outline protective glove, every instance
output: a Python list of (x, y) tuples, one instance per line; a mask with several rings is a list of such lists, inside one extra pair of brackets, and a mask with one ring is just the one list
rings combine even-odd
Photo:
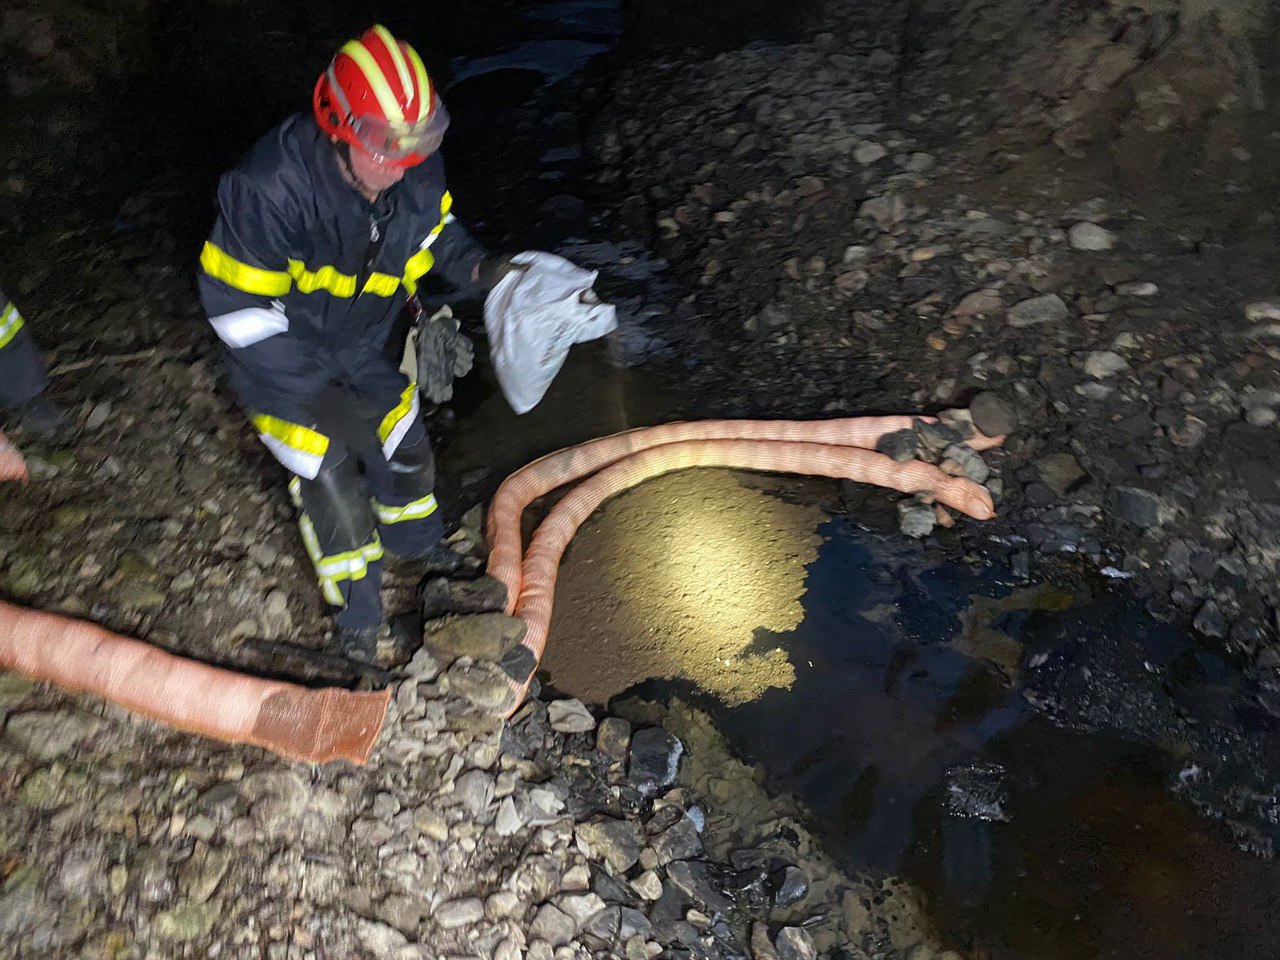
[(429, 401), (438, 404), (448, 401), (453, 396), (453, 380), (470, 372), (474, 358), (474, 347), (470, 339), (460, 333), (460, 323), (453, 318), (452, 311), (446, 306), (430, 317), (423, 314), (419, 317), (416, 334), (417, 374), (419, 389)]
[(491, 291), (509, 272), (526, 272), (529, 268), (529, 263), (519, 264), (513, 262), (513, 255), (505, 254), (488, 255), (480, 262), (477, 268), (477, 285), (485, 292)]

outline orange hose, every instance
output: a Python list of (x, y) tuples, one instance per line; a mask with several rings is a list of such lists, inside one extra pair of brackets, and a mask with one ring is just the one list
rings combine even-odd
[(366, 763), (383, 723), (391, 691), (360, 693), (338, 689), (310, 689), (283, 682), (265, 680), (169, 654), (151, 645), (111, 633), (93, 624), (0, 602), (0, 666), (36, 680), (49, 681), (70, 692), (86, 691), (177, 729), (228, 742), (255, 744), (294, 760), (319, 763), (340, 759)]
[[(604, 500), (655, 476), (692, 467), (724, 467), (815, 475), (865, 482), (909, 493), (931, 493), (938, 501), (981, 520), (994, 517), (994, 507), (986, 488), (967, 479), (949, 476), (933, 465), (917, 461), (901, 463), (865, 449), (821, 443), (744, 440), (696, 440), (663, 444), (623, 458), (584, 481), (561, 500), (539, 526), (522, 564), (520, 590), (514, 614), (525, 621), (527, 630), (522, 642), (540, 662), (549, 632), (558, 567), (564, 551), (577, 529)], [(511, 681), (519, 704), (526, 694), (530, 677), (523, 682)]]
[[(522, 559), (521, 520), (524, 511), (531, 503), (560, 486), (577, 480), (630, 455), (668, 443), (702, 440), (740, 439), (831, 444), (836, 446), (873, 449), (884, 434), (911, 428), (915, 421), (934, 422), (935, 418), (898, 415), (806, 421), (756, 420), (712, 420), (672, 423), (629, 430), (556, 451), (528, 464), (505, 479), (494, 496), (487, 515), (487, 528), (490, 550), (486, 572), (507, 586), (507, 615), (513, 614), (519, 596)], [(999, 445), (1003, 439), (978, 436), (966, 443), (981, 451)]]
[(28, 469), (24, 458), (18, 449), (3, 432), (0, 432), (0, 481), (17, 480), (25, 483), (28, 479)]

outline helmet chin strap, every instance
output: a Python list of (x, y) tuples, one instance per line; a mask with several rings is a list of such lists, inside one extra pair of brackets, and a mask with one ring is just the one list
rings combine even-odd
[(375, 190), (356, 174), (351, 162), (351, 145), (343, 141), (334, 141), (334, 145), (338, 155), (340, 169), (347, 182), (371, 202), (375, 202), (381, 191)]

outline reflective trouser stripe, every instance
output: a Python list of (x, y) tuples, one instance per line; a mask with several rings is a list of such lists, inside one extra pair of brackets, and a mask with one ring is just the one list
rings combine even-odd
[(0, 350), (10, 343), (24, 324), (24, 320), (14, 304), (10, 303), (0, 316)]
[(302, 508), (301, 487), (300, 480), (295, 476), (289, 483), (290, 496), (300, 511), (299, 524), (305, 546), (316, 571), (323, 596), (330, 604), (341, 607), (347, 605), (340, 584), (345, 581), (358, 581), (365, 578), (370, 564), (383, 558), (385, 552), (376, 531), (370, 543), (336, 554), (325, 554), (320, 546), (312, 521)]
[(400, 403), (385, 416), (378, 430), (379, 439), (382, 443), (383, 456), (390, 459), (408, 431), (416, 421), (419, 411), (419, 402), (416, 382), (411, 382), (402, 393)]
[(379, 523), (392, 524), (422, 519), (430, 516), (438, 509), (438, 503), (433, 493), (402, 506), (387, 506), (375, 500), (371, 502)]
[(293, 473), (308, 479), (315, 479), (329, 445), (329, 438), (309, 428), (267, 415), (259, 414), (252, 417), (251, 421), (258, 430), (260, 438), (281, 464)]

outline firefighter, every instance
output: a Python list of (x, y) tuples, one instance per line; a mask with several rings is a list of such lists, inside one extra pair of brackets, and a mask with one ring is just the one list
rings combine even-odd
[(24, 430), (45, 439), (51, 438), (66, 424), (67, 418), (64, 410), (44, 394), (50, 379), (23, 316), (0, 289), (0, 404), (4, 409), (7, 418)]
[[(384, 551), (456, 566), (458, 557), (440, 544), (443, 528), (434, 488), (434, 460), (420, 409), (418, 384), (400, 371), (404, 324), (398, 322), (428, 273), (445, 280), (459, 295), (480, 293), (506, 270), (507, 259), (489, 256), (454, 217), (439, 150), (449, 116), (417, 53), (379, 25), (341, 47), (315, 86), (312, 112), (295, 115), (268, 133), (218, 185), (216, 223), (200, 257), (199, 286), (202, 303), (222, 344), (229, 379), (263, 443), (287, 470), (304, 540), (326, 601), (336, 610), (335, 640), (342, 653), (359, 660), (373, 660), (383, 622), (380, 583)], [(434, 351), (419, 364), (461, 374), (470, 366), (470, 346), (452, 321), (443, 321), (418, 340)]]

